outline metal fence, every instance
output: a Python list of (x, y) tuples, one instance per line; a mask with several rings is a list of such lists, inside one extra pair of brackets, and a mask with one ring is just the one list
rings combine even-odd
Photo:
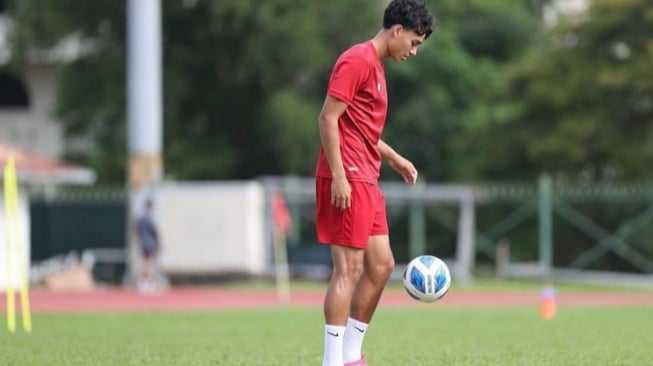
[[(381, 186), (386, 196), (392, 245), (397, 263), (404, 263), (417, 254), (430, 253), (449, 260), (458, 279), (463, 279), (482, 268), (496, 269), (501, 276), (550, 276), (560, 269), (567, 275), (579, 276), (583, 273), (623, 273), (648, 275), (653, 273), (653, 185), (647, 182), (617, 185), (577, 185), (554, 183), (545, 175), (538, 183), (509, 185), (447, 185), (424, 183), (411, 187), (399, 182), (382, 182)], [(127, 212), (125, 191), (120, 189), (76, 188), (34, 193), (30, 195), (32, 259), (36, 261), (71, 252), (92, 249), (125, 249)], [(313, 178), (265, 177), (261, 179), (265, 188), (267, 202), (276, 189), (284, 194), (294, 224), (288, 238), (289, 265), (297, 267), (330, 266), (329, 249), (316, 244), (314, 224), (314, 182)], [(271, 229), (270, 214), (266, 228)]]
[[(514, 276), (552, 276), (560, 268), (579, 276), (581, 270), (644, 274), (653, 274), (653, 185), (648, 183), (589, 185), (554, 184), (549, 177), (545, 176), (533, 184), (495, 185), (449, 185), (420, 183), (412, 188), (402, 183), (382, 182), (381, 186), (386, 196), (392, 246), (398, 263), (405, 263), (414, 256), (424, 253), (433, 254), (448, 259), (459, 279), (463, 280), (481, 267), (490, 267), (497, 270), (499, 275)], [(289, 236), (289, 251), (315, 253), (314, 210), (314, 184), (312, 178), (269, 177), (263, 180), (269, 196), (275, 189), (284, 193), (295, 225)], [(322, 262), (328, 262), (328, 252), (322, 252)]]

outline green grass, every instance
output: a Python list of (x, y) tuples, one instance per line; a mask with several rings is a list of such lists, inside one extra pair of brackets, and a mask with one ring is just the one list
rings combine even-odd
[[(95, 365), (149, 365), (292, 366), (321, 365), (322, 337), (323, 331), (321, 309), (291, 308), (278, 308), (262, 310), (199, 312), (108, 314), (38, 314), (33, 318), (34, 330), (32, 334), (0, 332), (0, 365)], [(649, 335), (653, 317), (653, 309), (646, 307), (571, 307), (561, 309), (557, 318), (547, 322), (538, 318), (536, 309), (525, 307), (487, 308), (462, 308), (440, 307), (435, 305), (406, 309), (379, 308), (363, 347), (371, 366), (439, 365), (472, 366), (494, 365), (498, 366), (621, 365), (653, 365), (653, 349)]]

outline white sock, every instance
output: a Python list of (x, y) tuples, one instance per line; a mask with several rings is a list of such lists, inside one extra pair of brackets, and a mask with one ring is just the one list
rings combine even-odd
[(361, 322), (350, 317), (347, 322), (343, 344), (343, 359), (344, 363), (356, 361), (362, 359), (362, 346), (364, 337), (368, 328), (368, 324)]
[(345, 326), (329, 325), (325, 325), (324, 342), (324, 353), (322, 366), (341, 366), (344, 364), (343, 359), (343, 340), (345, 332)]

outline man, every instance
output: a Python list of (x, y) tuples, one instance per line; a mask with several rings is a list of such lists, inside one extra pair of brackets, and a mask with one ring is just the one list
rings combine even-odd
[(146, 292), (150, 292), (156, 289), (154, 278), (154, 271), (156, 256), (160, 247), (159, 235), (153, 217), (153, 203), (149, 198), (145, 203), (143, 212), (136, 222), (136, 230), (142, 253), (142, 270), (140, 278), (137, 284), (139, 290)]
[(393, 0), (385, 9), (382, 28), (371, 40), (353, 46), (340, 55), (332, 71), (327, 90), (327, 95), (319, 117), (319, 130), (322, 143), (316, 170), (316, 229), (319, 243), (330, 244), (333, 272), (324, 301), (325, 328), (323, 366), (366, 366), (362, 353), (363, 339), (382, 292), (394, 268), (394, 260), (390, 245), (384, 197), (378, 185), (382, 157), (409, 184), (414, 184), (417, 178), (417, 171), (412, 163), (397, 153), (380, 138), (384, 126), (387, 108), (386, 80), (382, 61), (387, 58), (400, 62), (417, 54), (418, 47), (429, 37), (436, 21), (420, 0)]

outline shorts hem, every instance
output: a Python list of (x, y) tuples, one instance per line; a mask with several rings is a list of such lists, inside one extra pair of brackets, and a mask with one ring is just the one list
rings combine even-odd
[(322, 245), (333, 245), (351, 248), (360, 249), (366, 249), (367, 245), (367, 243), (362, 244), (356, 243), (347, 243), (335, 241), (331, 242), (324, 242), (320, 241), (319, 244)]

